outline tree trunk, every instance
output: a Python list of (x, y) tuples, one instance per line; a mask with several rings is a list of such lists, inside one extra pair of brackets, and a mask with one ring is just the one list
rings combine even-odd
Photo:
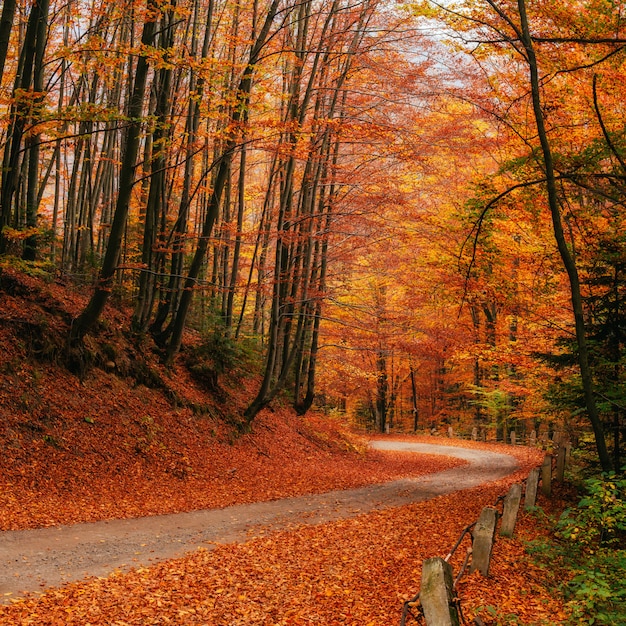
[[(162, 255), (155, 252), (156, 242), (165, 235), (160, 230), (160, 224), (164, 221), (163, 214), (166, 210), (166, 180), (167, 150), (170, 140), (170, 129), (172, 70), (171, 66), (167, 65), (159, 70), (156, 81), (156, 101), (154, 114), (156, 118), (155, 128), (152, 135), (150, 159), (150, 181), (146, 205), (142, 250), (142, 269), (139, 279), (139, 288), (132, 323), (133, 330), (139, 334), (143, 334), (148, 326), (156, 297), (158, 261)], [(174, 44), (174, 13), (175, 3), (173, 3), (161, 23), (161, 40), (160, 47), (164, 50), (171, 49)]]
[(9, 45), (16, 5), (16, 0), (4, 0), (3, 5), (2, 13), (0, 17), (0, 85), (2, 82), (5, 63)]
[[(129, 123), (120, 175), (119, 190), (107, 247), (100, 271), (95, 291), (89, 303), (79, 316), (75, 319), (70, 332), (70, 347), (79, 344), (85, 335), (91, 330), (98, 320), (110, 295), (120, 255), (132, 191), (135, 181), (135, 172), (140, 141), (143, 105), (148, 73), (148, 58), (142, 55), (138, 58), (131, 99), (129, 106)], [(153, 20), (144, 23), (142, 37), (142, 46), (151, 46), (157, 22)], [(157, 12), (156, 0), (147, 0), (148, 17)]]
[(525, 49), (529, 68), (533, 110), (545, 168), (547, 194), (555, 238), (562, 261), (568, 275), (570, 286), (570, 293), (574, 316), (579, 365), (588, 417), (594, 432), (599, 459), (603, 470), (608, 472), (611, 468), (611, 460), (608, 452), (602, 423), (596, 406), (591, 368), (589, 362), (586, 327), (584, 317), (583, 303), (577, 266), (564, 234), (559, 204), (551, 146), (548, 138), (543, 116), (538, 65), (530, 32), (526, 8), (525, 0), (518, 0), (521, 29), (521, 40)]
[(413, 424), (413, 432), (417, 432), (418, 428), (419, 420), (418, 406), (417, 399), (417, 389), (416, 382), (415, 369), (413, 363), (410, 363), (410, 376), (411, 382), (412, 402)]
[[(166, 351), (166, 362), (171, 363), (180, 349), (184, 327), (191, 303), (198, 276), (203, 265), (208, 245), (218, 214), (222, 196), (228, 176), (234, 151), (237, 145), (237, 137), (231, 136), (226, 142), (224, 148), (217, 165), (217, 171), (202, 230), (201, 236), (189, 269), (177, 311), (171, 327), (171, 334)], [(271, 28), (281, 0), (273, 0), (262, 28), (250, 51), (250, 56), (237, 90), (236, 104), (231, 115), (231, 121), (234, 127), (241, 125), (245, 127), (248, 117), (247, 109), (252, 86), (252, 82), (255, 66), (269, 36)]]
[[(154, 319), (150, 327), (150, 332), (159, 342), (163, 342), (168, 335), (163, 329), (169, 317), (177, 308), (180, 297), (180, 288), (183, 275), (186, 239), (192, 196), (192, 181), (196, 162), (194, 158), (198, 150), (195, 145), (200, 124), (200, 108), (199, 103), (203, 98), (206, 81), (203, 75), (197, 78), (192, 71), (190, 78), (189, 93), (194, 95), (190, 95), (187, 110), (185, 153), (185, 162), (180, 203), (176, 220), (169, 238), (172, 250), (168, 283), (159, 305)], [(199, 61), (207, 58), (212, 34), (213, 13), (214, 5), (212, 0), (208, 3), (205, 29)], [(194, 22), (192, 40), (192, 58), (197, 56), (197, 37), (196, 30), (199, 19), (199, 0), (194, 1)]]
[[(6, 250), (6, 240), (2, 233), (3, 228), (11, 223), (13, 200), (16, 194), (21, 167), (20, 161), (24, 131), (33, 111), (37, 106), (37, 96), (33, 93), (32, 82), (35, 69), (41, 19), (47, 19), (47, 0), (41, 0), (32, 5), (19, 58), (13, 93), (15, 100), (11, 107), (9, 127), (7, 131), (2, 164), (2, 182), (0, 190), (0, 254)], [(46, 17), (41, 16), (44, 9)]]
[[(49, 0), (39, 0), (39, 12), (36, 29), (36, 41), (34, 54), (33, 87), (35, 112), (30, 125), (36, 124), (41, 116), (37, 109), (43, 100), (44, 79), (43, 81), (44, 56), (47, 37)], [(33, 133), (27, 141), (28, 165), (28, 174), (26, 212), (26, 228), (37, 228), (37, 214), (39, 203), (39, 181), (40, 133)], [(36, 234), (32, 234), (26, 239), (23, 252), (23, 259), (31, 261), (35, 261), (38, 245), (38, 238)]]
[[(299, 274), (299, 250), (290, 242), (293, 238), (294, 216), (292, 212), (292, 203), (294, 188), (294, 171), (296, 163), (294, 152), (299, 137), (297, 131), (304, 121), (316, 84), (317, 73), (332, 50), (328, 49), (322, 54), (326, 40), (326, 33), (333, 23), (338, 3), (334, 2), (323, 28), (321, 42), (316, 44), (317, 51), (314, 56), (310, 75), (302, 96), (301, 91), (302, 69), (306, 60), (307, 42), (306, 37), (311, 7), (309, 3), (301, 3), (298, 18), (298, 29), (295, 39), (296, 50), (301, 51), (287, 81), (291, 86), (285, 120), (291, 130), (286, 135), (286, 143), (289, 148), (289, 156), (286, 160), (281, 188), (281, 198), (276, 228), (277, 233), (272, 304), (269, 323), (268, 341), (263, 380), (256, 396), (244, 412), (245, 423), (249, 425), (261, 409), (268, 405), (281, 390), (287, 378), (288, 370), (292, 367), (297, 353), (298, 343), (303, 338), (304, 324), (299, 322), (294, 338), (291, 340), (291, 316), (293, 312), (294, 289), (298, 288)], [(325, 113), (327, 119), (333, 119), (339, 93), (345, 93), (342, 89), (353, 60), (353, 55), (364, 34), (364, 29), (371, 3), (365, 2), (354, 27), (343, 65), (340, 58), (338, 77), (331, 90), (329, 108)], [(307, 193), (306, 184), (301, 191)]]
[(239, 272), (239, 266), (241, 251), (243, 222), (245, 207), (246, 155), (247, 153), (245, 143), (241, 148), (239, 171), (237, 201), (237, 212), (235, 242), (233, 249), (233, 254), (230, 280), (227, 289), (227, 299), (225, 315), (225, 325), (228, 330), (233, 326), (233, 320), (234, 300)]

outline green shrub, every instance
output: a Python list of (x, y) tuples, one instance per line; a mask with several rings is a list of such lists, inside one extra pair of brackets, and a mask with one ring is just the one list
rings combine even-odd
[(624, 577), (626, 570), (626, 550), (614, 550), (603, 548), (578, 561), (578, 569), (575, 575), (566, 585), (565, 591), (572, 617), (572, 624), (590, 624), (611, 626), (626, 624), (626, 589), (623, 585)]
[(567, 509), (562, 515), (558, 523), (557, 530), (560, 537), (576, 542), (579, 548), (592, 549), (619, 543), (626, 528), (626, 479), (620, 478), (612, 473), (584, 480), (584, 485), (587, 493), (580, 501), (576, 507)]
[(562, 587), (572, 614), (572, 624), (612, 625), (626, 624), (626, 589), (623, 582), (626, 575), (626, 552), (624, 545), (626, 526), (626, 480), (612, 473), (585, 480), (586, 493), (576, 506), (565, 510), (556, 526), (556, 535), (561, 541), (557, 554), (543, 555), (553, 559), (555, 555), (561, 563), (572, 575)]
[(217, 326), (207, 333), (200, 344), (188, 350), (185, 360), (187, 366), (195, 378), (211, 391), (219, 390), (218, 378), (227, 373), (236, 373), (256, 371), (258, 367), (258, 352), (250, 342), (244, 341), (235, 341), (221, 326)]

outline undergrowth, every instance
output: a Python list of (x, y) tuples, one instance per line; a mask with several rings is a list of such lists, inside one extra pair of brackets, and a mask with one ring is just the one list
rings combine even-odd
[(568, 624), (586, 624), (600, 626), (626, 625), (626, 589), (623, 584), (626, 574), (626, 479), (613, 473), (607, 473), (584, 480), (582, 485), (583, 495), (577, 504), (566, 509), (557, 520), (553, 521), (553, 541), (547, 543), (535, 541), (528, 544), (528, 550), (540, 565), (558, 572), (553, 579), (560, 580), (559, 589), (566, 601), (571, 614)]

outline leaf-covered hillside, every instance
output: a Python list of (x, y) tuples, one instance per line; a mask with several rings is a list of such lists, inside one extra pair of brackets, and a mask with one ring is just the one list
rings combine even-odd
[(50, 282), (4, 267), (0, 274), (0, 351), (4, 356), (0, 365), (0, 444), (2, 448), (0, 483), (0, 527), (4, 530), (110, 518), (128, 517), (230, 505), (353, 486), (441, 469), (455, 462), (434, 457), (425, 460), (366, 451), (365, 440), (344, 432), (336, 421), (319, 416), (300, 418), (279, 406), (261, 413), (251, 432), (243, 433), (235, 426), (238, 415), (249, 398), (247, 376), (241, 372), (221, 378), (219, 388), (211, 394), (191, 376), (183, 354), (174, 368), (164, 369), (150, 343), (138, 346), (122, 333), (126, 313), (111, 306), (94, 337), (86, 345), (89, 368), (79, 376), (65, 367), (64, 342), (70, 321), (84, 303), (83, 296), (56, 281)]

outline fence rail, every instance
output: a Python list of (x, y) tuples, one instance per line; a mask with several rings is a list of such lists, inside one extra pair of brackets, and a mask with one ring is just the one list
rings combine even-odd
[[(494, 505), (483, 508), (478, 519), (464, 528), (455, 544), (445, 558), (436, 557), (428, 558), (423, 562), (420, 590), (412, 599), (404, 603), (399, 626), (407, 626), (408, 618), (428, 626), (458, 626), (468, 624), (464, 616), (457, 590), (457, 584), (468, 569), (488, 577), (491, 558), (497, 534), (498, 520), (500, 524), (499, 536), (513, 537), (520, 507), (523, 499), (525, 511), (535, 507), (537, 494), (540, 484), (543, 495), (549, 497), (552, 490), (552, 480), (563, 481), (564, 472), (571, 450), (571, 443), (561, 437), (556, 440), (557, 446), (556, 455), (546, 454), (541, 466), (533, 468), (525, 480), (511, 485), (508, 493), (498, 496)], [(449, 561), (467, 537), (471, 540), (456, 578)], [(474, 625), (484, 626), (480, 618), (475, 618)]]

